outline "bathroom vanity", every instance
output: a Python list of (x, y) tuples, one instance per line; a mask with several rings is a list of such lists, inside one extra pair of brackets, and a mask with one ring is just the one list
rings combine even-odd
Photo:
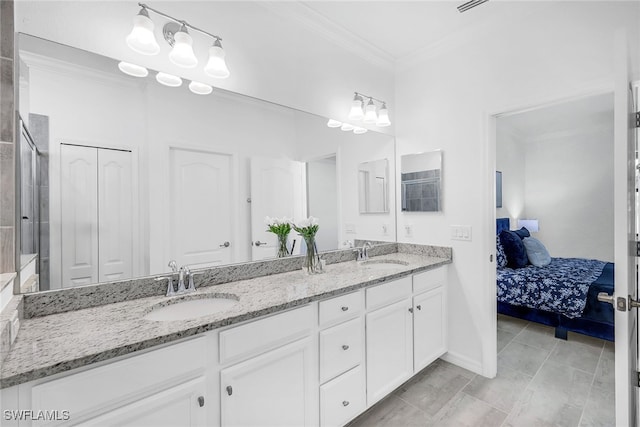
[(235, 298), (238, 303), (217, 313), (192, 319), (159, 321), (143, 318), (155, 307), (167, 303), (167, 297), (149, 297), (24, 320), (18, 339), (2, 367), (2, 409), (31, 411), (30, 418), (17, 423), (3, 418), (3, 425), (154, 425), (208, 426), (265, 425), (345, 425), (447, 351), (446, 332), (446, 270), (452, 256), (445, 257), (435, 257), (412, 253), (394, 253), (374, 258), (368, 263), (349, 261), (327, 265), (325, 274), (308, 276), (299, 270), (200, 288), (195, 295), (171, 298), (171, 302), (189, 298)]

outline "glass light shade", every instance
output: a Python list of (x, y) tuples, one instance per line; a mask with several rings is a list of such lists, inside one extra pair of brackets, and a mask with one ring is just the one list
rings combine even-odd
[(358, 127), (354, 127), (353, 132), (355, 134), (363, 134), (367, 132), (368, 130), (366, 128)]
[(156, 76), (156, 80), (160, 83), (166, 86), (173, 87), (178, 87), (182, 85), (182, 80), (180, 77), (165, 73), (161, 72), (158, 72)]
[(193, 93), (201, 95), (206, 95), (211, 94), (213, 90), (212, 86), (199, 82), (195, 81), (191, 81), (189, 85), (189, 88)]
[(205, 73), (212, 77), (217, 78), (227, 78), (230, 74), (225, 59), (225, 53), (218, 39), (214, 44), (209, 50), (209, 59), (204, 69)]
[(382, 127), (386, 127), (391, 125), (391, 123), (388, 115), (388, 111), (385, 104), (384, 103), (378, 113), (378, 119), (376, 123), (377, 126)]
[(131, 76), (138, 77), (146, 77), (148, 74), (148, 70), (144, 67), (134, 64), (122, 61), (118, 64), (118, 68), (124, 73)]
[(154, 30), (154, 25), (146, 10), (142, 9), (139, 14), (135, 16), (133, 20), (134, 26), (130, 34), (127, 36), (126, 41), (127, 45), (135, 52), (145, 55), (157, 55), (160, 51), (160, 47), (155, 39)]
[(348, 117), (351, 120), (356, 120), (354, 121), (362, 120), (364, 117), (364, 113), (362, 107), (362, 103), (361, 99), (354, 99), (352, 102), (350, 111)]
[(341, 130), (344, 131), (352, 131), (354, 128), (354, 126), (350, 124), (346, 123), (343, 123), (341, 127)]
[(327, 123), (327, 126), (331, 128), (337, 128), (342, 126), (342, 122), (332, 119), (329, 119)]
[(377, 122), (376, 106), (374, 104), (372, 99), (370, 99), (366, 107), (364, 116), (363, 121), (364, 123), (373, 124)]
[(172, 63), (181, 67), (188, 68), (193, 68), (199, 63), (194, 53), (192, 45), (193, 41), (192, 37), (184, 31), (180, 30), (174, 34), (174, 44), (169, 56)]

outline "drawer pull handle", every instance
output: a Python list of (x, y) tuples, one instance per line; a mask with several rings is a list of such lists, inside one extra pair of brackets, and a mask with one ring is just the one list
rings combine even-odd
[(346, 351), (347, 350), (349, 349), (349, 345), (342, 345), (342, 349)]
[(229, 396), (231, 396), (233, 392), (233, 390), (231, 386), (227, 386), (226, 389), (227, 392)]
[(412, 313), (414, 312), (413, 308), (409, 308), (408, 310), (411, 314)]
[(345, 406), (345, 407), (349, 405), (350, 402), (345, 400), (345, 401), (342, 402), (343, 406)]
[(417, 308), (419, 310), (421, 310), (421, 305), (417, 305), (416, 309)]
[(347, 306), (343, 306), (341, 307), (342, 311), (346, 311), (350, 308)]
[(204, 398), (203, 396), (199, 396), (197, 400), (200, 407), (203, 407), (205, 402)]

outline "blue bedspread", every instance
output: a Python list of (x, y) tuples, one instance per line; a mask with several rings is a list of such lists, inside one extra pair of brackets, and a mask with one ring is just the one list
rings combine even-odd
[(551, 264), (544, 267), (536, 267), (532, 265), (517, 269), (505, 268), (497, 268), (497, 291), (498, 301), (562, 314), (570, 318), (576, 318), (581, 316), (585, 307), (589, 285), (595, 281), (601, 274), (606, 263), (601, 261), (575, 258), (552, 258)]

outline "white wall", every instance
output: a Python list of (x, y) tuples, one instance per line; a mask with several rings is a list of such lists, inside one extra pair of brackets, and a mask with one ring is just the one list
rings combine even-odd
[[(488, 149), (494, 130), (490, 115), (578, 95), (585, 92), (612, 88), (613, 61), (611, 56), (615, 29), (624, 26), (632, 32), (631, 38), (637, 41), (639, 6), (638, 2), (541, 2), (539, 9), (526, 16), (525, 20), (514, 19), (488, 29), (486, 33), (463, 33), (458, 36), (463, 40), (440, 44), (438, 50), (399, 64), (396, 79), (396, 132), (399, 155), (441, 148), (443, 152), (443, 191), (444, 205), (442, 213), (402, 213), (398, 208), (398, 237), (399, 241), (437, 244), (453, 247), (453, 264), (449, 269), (449, 360), (491, 377), (496, 371), (495, 283), (487, 279), (496, 265), (489, 262), (489, 256), (495, 249), (494, 224), (495, 206), (493, 198), (495, 152)], [(472, 242), (450, 240), (450, 225), (471, 225)], [(413, 237), (406, 237), (404, 224), (413, 224)]]
[(339, 228), (338, 205), (338, 193), (336, 160), (334, 156), (330, 158), (313, 161), (307, 163), (307, 182), (308, 214), (319, 219), (320, 227), (316, 236), (316, 242), (319, 251), (331, 250), (339, 248)]
[(610, 126), (587, 132), (580, 130), (570, 135), (551, 137), (525, 145), (526, 166), (525, 170), (526, 182), (525, 200), (527, 217), (539, 219), (539, 231), (534, 236), (543, 242), (553, 257), (568, 257), (591, 258), (612, 262), (614, 258), (613, 171), (613, 122)]
[(510, 218), (512, 229), (516, 228), (516, 218), (526, 218), (525, 203), (525, 151), (522, 138), (517, 136), (505, 129), (501, 125), (501, 120), (498, 118), (496, 128), (496, 170), (502, 172), (502, 208), (496, 208), (496, 218)]
[[(186, 78), (207, 82), (215, 86), (346, 122), (354, 90), (373, 95), (386, 101), (391, 112), (394, 107), (393, 64), (373, 64), (359, 56), (356, 50), (338, 44), (313, 26), (295, 17), (294, 5), (241, 1), (161, 1), (151, 6), (222, 37), (231, 76), (224, 80), (214, 79), (205, 75), (201, 66), (189, 70), (175, 66), (168, 59), (169, 45), (162, 39), (161, 32), (165, 20), (150, 12), (156, 26), (155, 33), (162, 50), (158, 56), (138, 55), (127, 47), (125, 39), (131, 30), (133, 19), (140, 9), (135, 0), (119, 1), (25, 1), (16, 2), (16, 30), (120, 60), (136, 63), (153, 69), (180, 75)], [(194, 49), (202, 65), (206, 62), (210, 40), (194, 32)], [(377, 130), (393, 134), (393, 126)]]

